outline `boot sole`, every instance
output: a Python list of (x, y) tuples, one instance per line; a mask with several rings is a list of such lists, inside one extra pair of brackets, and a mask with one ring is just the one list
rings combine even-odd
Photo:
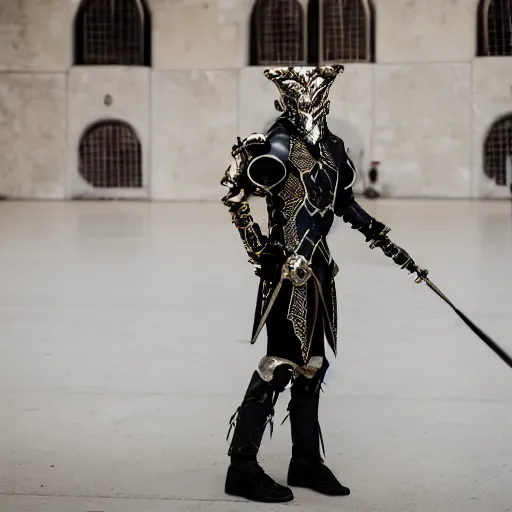
[(291, 487), (296, 487), (301, 488), (308, 489), (323, 495), (330, 496), (346, 496), (350, 495), (350, 490), (347, 491), (349, 492), (328, 492), (314, 488), (307, 484), (296, 483), (290, 480), (286, 483)]
[(241, 497), (247, 500), (255, 502), (268, 503), (282, 503), (292, 501), (294, 498), (293, 494), (282, 498), (267, 498), (263, 497), (259, 498), (251, 497), (241, 492), (231, 491), (225, 488), (225, 493), (232, 496)]
[[(292, 459), (289, 468), (287, 478), (287, 485), (291, 487), (297, 487), (309, 489), (323, 495), (332, 496), (346, 496), (350, 495), (350, 489), (343, 486), (333, 476), (335, 485), (331, 486), (321, 485), (325, 481), (321, 480), (318, 482), (320, 485), (315, 485), (315, 481), (308, 465)], [(338, 485), (342, 487), (341, 490)]]

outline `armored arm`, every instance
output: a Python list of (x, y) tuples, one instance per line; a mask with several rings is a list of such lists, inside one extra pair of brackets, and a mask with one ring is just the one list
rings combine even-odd
[(221, 181), (221, 185), (225, 186), (230, 190), (222, 199), (223, 204), (228, 207), (232, 218), (232, 222), (238, 230), (244, 246), (249, 256), (249, 262), (253, 264), (257, 261), (259, 255), (267, 243), (269, 238), (262, 234), (260, 226), (254, 222), (248, 202), (249, 196), (259, 192), (250, 181), (247, 175), (247, 167), (253, 155), (265, 151), (267, 144), (266, 138), (262, 135), (254, 134), (242, 141), (239, 137), (237, 144), (233, 146), (231, 153), (233, 160)]
[(271, 192), (274, 187), (284, 179), (286, 171), (284, 164), (280, 161), (267, 137), (260, 134), (254, 134), (243, 140), (238, 139), (238, 143), (232, 149), (233, 162), (226, 172), (220, 183), (230, 189), (228, 194), (222, 198), (223, 203), (228, 207), (232, 217), (232, 222), (237, 228), (251, 263), (260, 266), (261, 260), (265, 259), (263, 251), (274, 253), (276, 248), (270, 246), (268, 237), (262, 234), (260, 226), (254, 220), (251, 213), (248, 200), (251, 195), (263, 196)]
[(370, 249), (380, 248), (386, 256), (392, 259), (396, 264), (412, 273), (417, 274), (416, 281), (420, 281), (427, 276), (428, 271), (418, 267), (410, 255), (403, 249), (390, 240), (388, 234), (391, 229), (368, 214), (355, 200), (353, 192), (351, 187), (339, 191), (336, 198), (335, 207), (335, 214), (340, 217), (354, 229), (360, 231), (365, 237), (366, 241), (370, 243)]

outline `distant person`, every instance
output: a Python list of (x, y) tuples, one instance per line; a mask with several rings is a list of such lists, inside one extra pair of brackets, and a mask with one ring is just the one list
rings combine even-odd
[(380, 197), (380, 193), (377, 191), (378, 171), (379, 166), (380, 162), (376, 161), (372, 161), (370, 169), (368, 173), (369, 182), (368, 186), (364, 189), (364, 196), (369, 199), (376, 199)]

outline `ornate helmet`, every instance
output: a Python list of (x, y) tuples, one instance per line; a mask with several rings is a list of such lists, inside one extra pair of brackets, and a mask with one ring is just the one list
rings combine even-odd
[(294, 123), (297, 129), (306, 140), (314, 144), (324, 135), (326, 128), (326, 117), (329, 112), (330, 103), (328, 96), (330, 89), (337, 75), (343, 72), (344, 68), (341, 64), (336, 66), (272, 68), (264, 71), (265, 76), (276, 84), (280, 93), (280, 99), (275, 101), (275, 107)]

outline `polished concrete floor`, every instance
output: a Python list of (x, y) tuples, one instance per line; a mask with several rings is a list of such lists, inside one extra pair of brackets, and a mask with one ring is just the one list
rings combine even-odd
[[(244, 512), (281, 510), (374, 512), (512, 512), (512, 372), (425, 286), (416, 284), (381, 253), (369, 250), (361, 235), (338, 221), (329, 242), (339, 266), (339, 356), (332, 363), (320, 412), (329, 465), (353, 492), (350, 497), (333, 499), (296, 489), (294, 502), (278, 506), (247, 503), (224, 495), (228, 419), (238, 406), (250, 376), (264, 351), (264, 337), (254, 346), (248, 345), (257, 283), (227, 211), (220, 204), (70, 203), (0, 203), (0, 512)], [(428, 269), (434, 282), (488, 334), (512, 352), (512, 207), (509, 202), (385, 201), (364, 204), (371, 213), (392, 227), (391, 237)], [(273, 439), (265, 438), (261, 459), (268, 472), (283, 482), (290, 452), (289, 424), (279, 425), (286, 412), (287, 390), (279, 401)]]

